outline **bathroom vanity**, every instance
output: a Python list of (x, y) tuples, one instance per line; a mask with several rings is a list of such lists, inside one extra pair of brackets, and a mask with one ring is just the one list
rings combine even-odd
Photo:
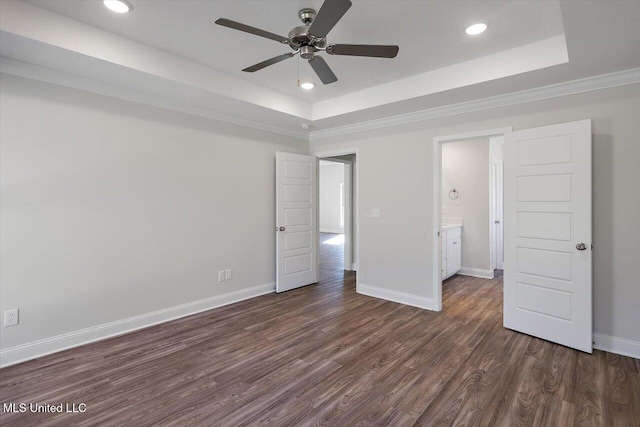
[(461, 247), (462, 243), (461, 238), (462, 224), (442, 224), (441, 241), (441, 271), (443, 280), (448, 278), (457, 273), (461, 268)]

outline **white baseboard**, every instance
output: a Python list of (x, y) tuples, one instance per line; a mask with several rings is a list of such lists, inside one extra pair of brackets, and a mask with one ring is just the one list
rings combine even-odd
[(273, 292), (275, 291), (275, 283), (269, 283), (232, 292), (148, 313), (55, 336), (12, 347), (0, 351), (0, 367), (4, 367), (82, 345), (127, 333), (154, 325), (194, 314)]
[(433, 310), (433, 300), (430, 298), (425, 298), (420, 296), (373, 286), (366, 285), (359, 282), (356, 286), (357, 293), (364, 295), (399, 303), (416, 307), (429, 310)]
[(456, 274), (475, 277), (490, 279), (494, 279), (494, 270), (487, 270), (475, 268), (463, 267)]
[(640, 342), (616, 337), (594, 333), (593, 335), (594, 347), (596, 349), (634, 358), (640, 359)]
[(318, 230), (322, 233), (340, 234), (344, 234), (344, 229), (335, 228), (321, 228)]

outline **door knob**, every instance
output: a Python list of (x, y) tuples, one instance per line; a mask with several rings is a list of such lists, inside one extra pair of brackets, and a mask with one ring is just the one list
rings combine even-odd
[(280, 228), (279, 226), (279, 231), (284, 232), (285, 231), (285, 227), (281, 226)]
[(580, 251), (583, 251), (587, 249), (587, 247), (585, 243), (579, 243), (576, 245), (576, 249)]

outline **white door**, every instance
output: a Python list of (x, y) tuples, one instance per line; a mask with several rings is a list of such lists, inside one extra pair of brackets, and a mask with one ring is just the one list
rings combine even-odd
[(280, 152), (276, 152), (276, 249), (277, 258), (276, 267), (276, 292), (282, 292), (317, 282), (317, 217), (317, 187), (316, 158), (311, 156)]
[(493, 160), (491, 164), (491, 213), (491, 234), (492, 246), (491, 263), (492, 269), (502, 270), (504, 261), (503, 254), (503, 168), (501, 162)]
[(508, 328), (587, 352), (592, 353), (592, 187), (591, 120), (573, 122), (507, 133), (504, 148), (504, 326)]

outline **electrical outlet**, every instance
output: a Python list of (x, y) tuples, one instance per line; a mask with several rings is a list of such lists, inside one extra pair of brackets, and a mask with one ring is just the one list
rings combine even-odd
[(218, 273), (218, 281), (221, 282), (225, 281), (225, 272), (224, 270), (220, 270)]
[(227, 269), (225, 272), (225, 280), (230, 280), (232, 277), (232, 269)]
[(4, 326), (6, 327), (18, 325), (19, 321), (19, 309), (9, 309), (11, 310), (6, 310), (4, 313)]

